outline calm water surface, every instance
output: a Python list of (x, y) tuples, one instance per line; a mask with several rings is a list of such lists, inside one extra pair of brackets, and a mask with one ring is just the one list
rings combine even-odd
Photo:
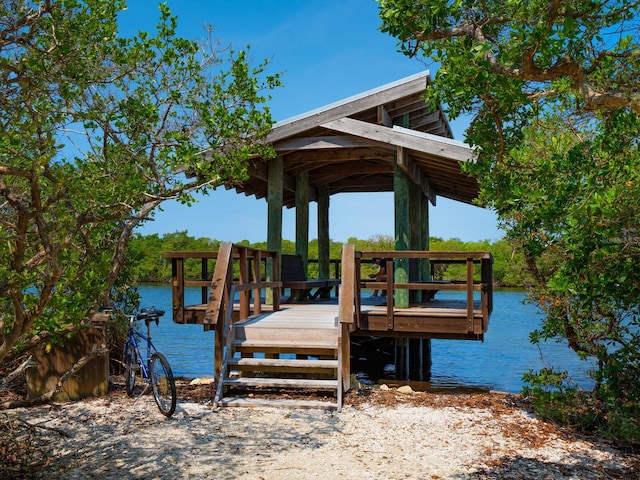
[[(525, 293), (518, 291), (494, 291), (494, 308), (484, 342), (445, 340), (432, 340), (432, 370), (431, 387), (436, 388), (464, 387), (488, 389), (517, 393), (523, 387), (522, 374), (530, 369), (539, 369), (546, 365), (568, 370), (574, 380), (587, 389), (592, 384), (587, 374), (589, 365), (581, 360), (565, 345), (553, 343), (542, 345), (543, 361), (539, 347), (529, 344), (528, 334), (540, 324), (540, 316), (533, 305), (523, 304)], [(180, 325), (172, 323), (171, 310), (171, 288), (167, 285), (143, 285), (139, 287), (142, 306), (154, 306), (166, 312), (158, 327), (153, 327), (152, 333), (154, 345), (168, 357), (175, 376), (193, 377), (213, 377), (213, 331), (205, 332), (201, 325)], [(200, 289), (192, 288), (185, 292), (187, 304), (200, 302)], [(439, 298), (461, 295), (465, 292), (440, 292)]]

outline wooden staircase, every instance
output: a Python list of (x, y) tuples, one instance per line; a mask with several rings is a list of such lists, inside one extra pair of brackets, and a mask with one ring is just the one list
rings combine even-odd
[[(305, 304), (281, 306), (280, 300), (283, 289), (280, 273), (280, 253), (260, 250), (245, 246), (223, 243), (217, 252), (170, 252), (166, 255), (172, 258), (173, 298), (174, 323), (201, 323), (206, 330), (214, 329), (214, 372), (216, 383), (214, 406), (268, 406), (341, 410), (343, 391), (348, 388), (349, 370), (349, 324), (337, 318), (353, 322), (353, 278), (349, 278), (351, 288), (345, 298), (351, 298), (351, 305), (345, 305), (321, 301)], [(184, 291), (186, 286), (200, 287), (202, 291), (202, 304), (185, 306)], [(201, 260), (201, 279), (185, 281), (185, 261)], [(216, 260), (213, 275), (208, 281), (209, 260)]]
[[(319, 309), (310, 304), (307, 312), (303, 312), (304, 318), (292, 319), (293, 309), (285, 309), (253, 316), (234, 324), (230, 332), (231, 338), (224, 356), (218, 391), (215, 401), (217, 406), (279, 406), (295, 408), (314, 408), (340, 410), (341, 404), (339, 330), (334, 319), (337, 313), (336, 306), (327, 305)], [(301, 314), (297, 308), (297, 318)]]

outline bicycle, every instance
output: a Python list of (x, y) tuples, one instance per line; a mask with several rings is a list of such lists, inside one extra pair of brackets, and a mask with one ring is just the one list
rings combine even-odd
[[(133, 397), (136, 380), (138, 372), (146, 384), (142, 394), (148, 391), (150, 385), (155, 400), (160, 412), (168, 418), (175, 412), (177, 398), (175, 381), (169, 364), (165, 356), (157, 351), (151, 340), (151, 322), (159, 323), (159, 317), (163, 316), (165, 312), (154, 307), (142, 308), (139, 314), (129, 315), (129, 330), (124, 348), (125, 380), (127, 396)], [(135, 328), (137, 320), (144, 320), (147, 328), (146, 336)], [(146, 342), (146, 356), (143, 356), (140, 350), (139, 341)]]

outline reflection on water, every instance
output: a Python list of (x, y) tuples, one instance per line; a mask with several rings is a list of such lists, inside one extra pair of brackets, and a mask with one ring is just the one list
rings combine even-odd
[[(432, 372), (431, 381), (417, 386), (413, 389), (425, 390), (460, 388), (503, 391), (517, 393), (523, 387), (522, 374), (531, 369), (536, 370), (548, 365), (568, 370), (575, 382), (589, 389), (593, 383), (586, 373), (590, 364), (580, 360), (566, 345), (553, 343), (543, 345), (544, 363), (538, 347), (530, 344), (528, 338), (529, 333), (539, 325), (540, 319), (534, 306), (523, 304), (524, 294), (518, 291), (494, 291), (494, 308), (484, 342), (447, 340), (432, 340)], [(213, 377), (213, 331), (205, 332), (200, 325), (175, 325), (171, 319), (171, 289), (168, 285), (149, 286), (139, 286), (143, 306), (153, 305), (166, 311), (159, 326), (152, 331), (154, 343), (168, 358), (175, 376), (193, 377)], [(200, 302), (200, 289), (194, 288), (186, 290), (187, 304)], [(439, 298), (453, 298), (465, 292), (439, 292)]]

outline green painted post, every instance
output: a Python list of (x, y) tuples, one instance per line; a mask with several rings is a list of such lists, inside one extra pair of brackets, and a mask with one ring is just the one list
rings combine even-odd
[[(420, 199), (421, 205), (421, 226), (422, 230), (421, 239), (421, 245), (420, 249), (428, 252), (430, 248), (429, 227), (429, 201), (426, 195), (421, 195)], [(424, 259), (421, 264), (422, 278), (425, 282), (431, 279), (431, 271), (429, 259)]]
[(318, 278), (326, 279), (330, 278), (330, 247), (329, 224), (329, 206), (330, 202), (329, 189), (328, 185), (323, 185), (318, 188), (317, 208), (318, 236)]
[[(268, 210), (267, 250), (281, 252), (282, 244), (282, 216), (283, 194), (283, 158), (279, 156), (269, 161), (268, 168), (268, 192), (267, 196)], [(273, 280), (273, 260), (269, 258), (267, 261), (267, 280)], [(266, 296), (266, 304), (273, 304), (272, 289), (267, 289)]]
[[(423, 196), (420, 188), (415, 182), (409, 182), (409, 206), (408, 210), (409, 220), (409, 250), (421, 250), (422, 244), (421, 237), (422, 233), (421, 202), (420, 197)], [(418, 259), (411, 259), (409, 267), (409, 275), (410, 281), (422, 281), (422, 274)], [(410, 302), (420, 303), (422, 299), (422, 292), (419, 290), (412, 290), (409, 292)]]
[[(395, 216), (395, 250), (401, 251), (405, 251), (409, 249), (410, 230), (408, 206), (409, 202), (409, 186), (410, 180), (397, 164), (394, 167), (394, 194)], [(404, 283), (408, 282), (408, 263), (407, 259), (396, 259), (394, 263), (394, 283)], [(409, 306), (409, 299), (408, 290), (401, 290), (395, 289), (394, 305), (399, 308), (405, 308)], [(391, 295), (390, 291), (387, 295)]]
[(296, 207), (296, 234), (295, 253), (301, 257), (305, 274), (308, 274), (308, 261), (309, 239), (309, 175), (307, 171), (296, 176), (295, 209)]

